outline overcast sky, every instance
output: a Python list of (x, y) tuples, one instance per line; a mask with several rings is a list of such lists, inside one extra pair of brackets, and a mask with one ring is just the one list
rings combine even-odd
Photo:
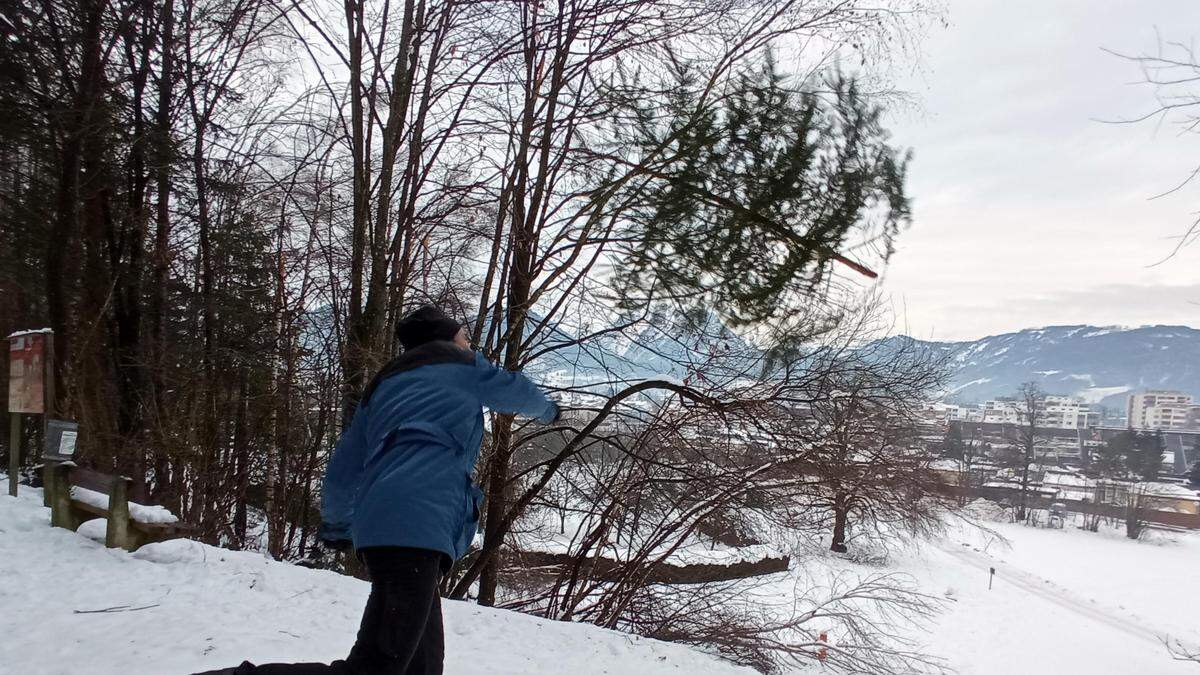
[(896, 142), (914, 148), (909, 187), (914, 204), (914, 223), (903, 235), (881, 285), (900, 314), (901, 330), (922, 338), (968, 339), (1035, 326), (1062, 324), (1180, 324), (1200, 327), (1200, 245), (1161, 265), (1151, 267), (1168, 254), (1200, 205), (1200, 187), (1153, 202), (1149, 198), (1179, 183), (1200, 161), (1200, 136), (1181, 137), (1176, 127), (1155, 124), (1111, 125), (1097, 120), (1136, 116), (1154, 106), (1154, 90), (1135, 83), (1142, 77), (1138, 67), (1102, 51), (1102, 47), (1132, 54), (1156, 49), (1155, 28), (1166, 39), (1200, 42), (1200, 0), (949, 0), (949, 27), (933, 29), (922, 47), (921, 68), (903, 83), (919, 99), (922, 110), (901, 115), (893, 124)]

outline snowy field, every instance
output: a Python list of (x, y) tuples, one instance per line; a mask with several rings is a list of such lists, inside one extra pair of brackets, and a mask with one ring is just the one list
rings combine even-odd
[[(23, 487), (21, 498), (0, 497), (0, 673), (180, 674), (252, 660), (330, 660), (344, 655), (352, 642), (367, 589), (365, 583), (335, 574), (271, 562), (256, 554), (228, 551), (183, 540), (148, 546), (133, 554), (108, 549), (82, 535), (48, 527), (48, 510), (41, 507), (40, 491)], [(978, 675), (1127, 674), (1200, 675), (1200, 664), (1173, 661), (1160, 640), (1166, 636), (1200, 644), (1200, 622), (1195, 619), (1195, 604), (1200, 595), (1200, 536), (1151, 534), (1151, 541), (1131, 542), (1114, 531), (1043, 530), (1010, 524), (990, 524), (1012, 543), (1009, 548), (973, 530), (959, 530), (944, 540), (894, 555), (886, 569), (855, 565), (822, 554), (807, 565), (865, 574), (896, 570), (911, 575), (924, 592), (947, 599), (947, 610), (919, 638), (955, 672)], [(695, 650), (582, 625), (559, 623), (463, 603), (446, 602), (447, 673), (749, 673)], [(773, 582), (782, 594), (794, 586), (798, 571)], [(988, 590), (987, 568), (997, 567), (994, 589)]]
[[(966, 531), (897, 562), (931, 593), (938, 592), (953, 600), (929, 636), (931, 650), (945, 656), (956, 671), (965, 675), (1139, 674), (1200, 675), (1200, 664), (1173, 660), (1162, 641), (1168, 637), (1200, 645), (1200, 627), (1195, 608), (1200, 595), (1200, 536), (1148, 534), (1149, 541), (1133, 542), (1114, 530), (1095, 534), (1068, 527), (1062, 530), (1038, 529), (1015, 524), (989, 524), (1009, 541), (1010, 547)], [(995, 566), (996, 576), (992, 590), (988, 590), (988, 569)]]

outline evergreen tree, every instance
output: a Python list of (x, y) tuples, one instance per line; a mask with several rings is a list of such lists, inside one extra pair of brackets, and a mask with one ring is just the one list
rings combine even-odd
[(946, 434), (942, 442), (941, 454), (944, 458), (961, 460), (964, 456), (964, 445), (965, 445), (960, 425), (955, 424), (950, 424)]
[(903, 189), (908, 154), (893, 147), (882, 124), (882, 109), (863, 94), (854, 80), (836, 74), (824, 82), (789, 83), (769, 57), (734, 81), (733, 90), (716, 104), (706, 99), (704, 81), (683, 65), (666, 110), (642, 109), (631, 137), (623, 133), (621, 140), (643, 155), (659, 153), (667, 159), (646, 169), (651, 179), (628, 198), (634, 205), (629, 218), (634, 227), (627, 264), (618, 271), (623, 306), (631, 310), (649, 304), (648, 288), (683, 305), (717, 306), (732, 325), (785, 325), (794, 320), (795, 298), (806, 296), (825, 276), (829, 265), (835, 261), (873, 277), (873, 273), (839, 254), (852, 237), (865, 236), (881, 244), (886, 257), (892, 237), (909, 217), (909, 205)]
[(1127, 454), (1126, 463), (1129, 471), (1137, 477), (1143, 480), (1156, 480), (1162, 468), (1162, 455), (1165, 450), (1165, 440), (1160, 430), (1153, 434), (1140, 432), (1134, 435), (1132, 445)]
[(1132, 450), (1134, 433), (1131, 428), (1110, 438), (1096, 450), (1093, 460), (1093, 469), (1100, 475), (1107, 478), (1120, 477), (1125, 475), (1127, 470), (1126, 460)]

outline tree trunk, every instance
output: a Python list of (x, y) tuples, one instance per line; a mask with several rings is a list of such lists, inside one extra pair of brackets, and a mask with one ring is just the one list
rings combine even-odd
[(146, 383), (150, 390), (144, 404), (150, 406), (149, 417), (158, 428), (149, 449), (153, 459), (155, 484), (155, 500), (168, 483), (167, 475), (169, 462), (166, 449), (172, 445), (166, 442), (163, 419), (166, 407), (164, 400), (167, 387), (165, 373), (167, 366), (165, 342), (165, 317), (168, 298), (171, 224), (170, 213), (171, 172), (173, 154), (171, 128), (172, 89), (174, 82), (174, 0), (165, 0), (162, 8), (161, 49), (161, 73), (158, 83), (155, 125), (154, 161), (156, 201), (154, 242), (152, 257), (152, 286), (147, 307), (147, 349), (149, 356), (149, 376)]
[(233, 438), (235, 469), (235, 500), (233, 528), (234, 532), (234, 549), (244, 549), (246, 542), (247, 520), (247, 508), (246, 497), (249, 480), (249, 451), (246, 431), (249, 402), (248, 389), (248, 373), (244, 366), (241, 370), (238, 399)]
[[(497, 416), (493, 431), (493, 439), (491, 455), (487, 467), (487, 483), (486, 488), (487, 506), (484, 516), (484, 540), (489, 541), (503, 537), (502, 524), (507, 505), (506, 492), (509, 462), (511, 457), (512, 421), (511, 416)], [(499, 569), (498, 556), (494, 556), (480, 571), (479, 605), (493, 606), (498, 585)]]
[(848, 520), (848, 507), (840, 503), (834, 506), (834, 523), (832, 541), (830, 550), (834, 552), (841, 553), (847, 552), (847, 547), (845, 543)]
[(345, 344), (342, 358), (343, 378), (341, 413), (343, 429), (348, 428), (366, 380), (369, 319), (363, 316), (364, 302), (363, 284), (365, 268), (369, 222), (370, 171), (369, 156), (366, 150), (366, 131), (364, 117), (362, 74), (362, 58), (364, 10), (361, 0), (345, 0), (345, 11), (349, 58), (349, 83), (350, 87), (353, 202), (350, 266), (350, 283)]
[(1022, 522), (1026, 520), (1027, 516), (1027, 498), (1029, 479), (1029, 460), (1027, 456), (1023, 467), (1020, 491), (1019, 504), (1017, 514), (1017, 520)]

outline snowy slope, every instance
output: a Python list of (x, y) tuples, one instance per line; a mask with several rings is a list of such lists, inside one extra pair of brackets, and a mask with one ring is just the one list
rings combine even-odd
[[(23, 487), (19, 499), (0, 498), (0, 675), (181, 673), (256, 660), (329, 660), (344, 655), (352, 642), (367, 589), (365, 583), (329, 572), (313, 571), (183, 540), (145, 547), (134, 555), (107, 549), (79, 534), (49, 527), (39, 491)], [(795, 557), (792, 571), (748, 582), (748, 590), (788, 611), (797, 592), (830, 575), (868, 576), (886, 572), (902, 574), (926, 594), (947, 599), (945, 612), (925, 627), (898, 626), (959, 675), (1021, 675), (1107, 674), (1197, 675), (1200, 665), (1172, 660), (1161, 640), (1167, 636), (1200, 646), (1200, 624), (1194, 620), (1196, 598), (1200, 597), (1200, 534), (1151, 534), (1151, 541), (1129, 542), (1116, 531), (1045, 530), (1004, 523), (989, 523), (1012, 543), (1008, 547), (970, 529), (954, 529), (945, 539), (894, 552), (887, 566), (855, 564), (823, 551)], [(665, 674), (750, 673), (688, 648), (577, 624), (559, 623), (463, 603), (446, 602), (447, 675), (478, 673)], [(998, 569), (994, 587), (988, 590), (988, 567)], [(795, 673), (823, 672), (816, 664)]]
[[(1177, 389), (1200, 396), (1200, 330), (1182, 326), (1146, 326), (1134, 328), (1083, 326), (1052, 326), (993, 336), (970, 342), (932, 342), (916, 340), (920, 345), (948, 355), (953, 372), (948, 398), (963, 403), (976, 403), (999, 396), (1012, 396), (1022, 382), (1034, 380), (1048, 393), (1080, 396), (1090, 402), (1123, 408), (1128, 392), (1150, 388)], [(897, 344), (914, 341), (911, 337), (899, 336), (886, 339)]]
[[(303, 569), (244, 552), (234, 552), (184, 540), (146, 546), (134, 554), (108, 549), (78, 534), (51, 527), (38, 490), (22, 487), (20, 498), (0, 497), (0, 673), (16, 675), (85, 674), (178, 674), (235, 665), (241, 661), (327, 661), (344, 656), (352, 644), (367, 591), (366, 583), (330, 572)], [(520, 614), (452, 601), (445, 602), (447, 673), (701, 674), (752, 673), (689, 648), (578, 624), (547, 621)]]

